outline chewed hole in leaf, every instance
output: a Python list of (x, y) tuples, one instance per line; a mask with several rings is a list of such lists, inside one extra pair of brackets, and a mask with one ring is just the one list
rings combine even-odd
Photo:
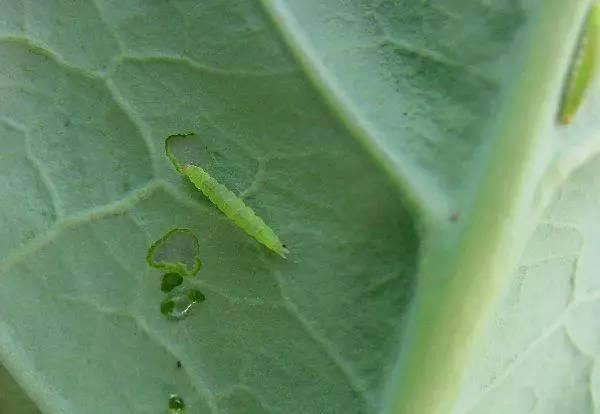
[(187, 293), (187, 295), (189, 299), (192, 303), (198, 303), (203, 302), (206, 298), (204, 294), (203, 293), (196, 289), (190, 289)]
[(165, 141), (165, 151), (166, 155), (178, 172), (181, 172), (181, 166), (190, 163), (197, 163), (202, 161), (198, 159), (199, 155), (204, 153), (200, 140), (190, 139), (195, 135), (191, 133), (184, 133), (169, 135)]
[(180, 320), (188, 316), (194, 305), (202, 302), (206, 300), (206, 296), (196, 289), (189, 289), (188, 291), (170, 295), (161, 303), (160, 310), (162, 314), (171, 319)]
[(163, 275), (161, 283), (161, 291), (166, 293), (171, 292), (175, 288), (183, 283), (183, 277), (178, 273), (170, 272)]
[(199, 256), (199, 245), (198, 240), (191, 230), (178, 228), (170, 231), (153, 243), (150, 247), (147, 254), (147, 263), (152, 267), (185, 276), (193, 276), (197, 274), (201, 266), (201, 262)]
[(175, 307), (175, 301), (171, 300), (172, 299), (168, 299), (161, 302), (160, 309), (160, 310), (163, 315), (171, 315)]
[(171, 395), (168, 402), (169, 414), (183, 413), (185, 409), (185, 404), (182, 398), (176, 395)]

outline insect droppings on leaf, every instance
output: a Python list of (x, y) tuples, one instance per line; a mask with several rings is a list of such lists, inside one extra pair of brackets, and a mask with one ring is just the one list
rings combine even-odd
[(460, 212), (457, 210), (456, 210), (452, 212), (449, 219), (450, 219), (451, 222), (457, 222), (460, 217)]

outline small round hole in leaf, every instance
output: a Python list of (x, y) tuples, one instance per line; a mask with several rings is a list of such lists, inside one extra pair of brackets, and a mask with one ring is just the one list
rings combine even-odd
[(152, 244), (148, 250), (147, 257), (147, 262), (149, 266), (185, 276), (193, 276), (197, 274), (201, 266), (201, 262), (199, 256), (199, 245), (198, 240), (191, 230), (182, 228), (176, 228), (171, 230)]
[(163, 275), (161, 283), (161, 291), (166, 293), (170, 292), (174, 289), (179, 286), (183, 283), (183, 277), (178, 273), (170, 272)]
[(185, 409), (185, 404), (182, 398), (176, 395), (170, 395), (168, 406), (170, 413), (174, 414), (175, 413), (182, 413)]

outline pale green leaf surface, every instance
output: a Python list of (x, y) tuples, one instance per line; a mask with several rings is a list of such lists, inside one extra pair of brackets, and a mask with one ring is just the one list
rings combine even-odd
[[(0, 359), (44, 413), (163, 413), (170, 393), (182, 395), (191, 413), (374, 413), (394, 406), (396, 396), (415, 396), (406, 404), (422, 404), (429, 384), (403, 356), (433, 349), (427, 326), (451, 328), (442, 316), (456, 302), (455, 286), (502, 261), (480, 301), (489, 307), (512, 268), (511, 259), (529, 234), (524, 222), (536, 219), (537, 204), (528, 197), (541, 183), (549, 198), (557, 180), (546, 174), (560, 145), (538, 139), (551, 130), (562, 78), (584, 4), (564, 13), (558, 0), (525, 2), (417, 1), (236, 1), (58, 0), (45, 2), (0, 0), (0, 193)], [(194, 161), (242, 197), (285, 241), (291, 252), (287, 261), (274, 256), (235, 227), (173, 169), (163, 153), (164, 138), (171, 133), (195, 131), (203, 145)], [(208, 297), (186, 320), (175, 323), (160, 315), (160, 273), (145, 264), (146, 249), (152, 242), (174, 227), (191, 228), (198, 236), (203, 266), (195, 283)], [(468, 295), (464, 307), (457, 307), (458, 333), (467, 332), (464, 353), (455, 337), (436, 347), (456, 357), (448, 372), (460, 376), (466, 367), (479, 304)], [(515, 215), (501, 232), (498, 225), (486, 226), (485, 195), (494, 194)], [(557, 56), (533, 65), (525, 58), (539, 46), (546, 26), (555, 26)], [(524, 92), (521, 76), (538, 75), (524, 104), (526, 122), (511, 113), (511, 99)], [(482, 261), (469, 262), (478, 233), (501, 245), (497, 254), (485, 250)], [(508, 165), (503, 157), (504, 133), (512, 143), (523, 137), (523, 157)], [(432, 375), (431, 388), (445, 407), (453, 397), (455, 385), (443, 391), (443, 375)], [(504, 187), (494, 181), (495, 169), (507, 164), (512, 175)], [(462, 213), (457, 224), (448, 219), (454, 210)], [(516, 235), (520, 242), (507, 244), (507, 234)], [(464, 278), (456, 265), (466, 263)]]
[(595, 413), (600, 411), (600, 372), (596, 362), (600, 356), (600, 321), (598, 317), (600, 296), (600, 279), (598, 275), (598, 254), (600, 247), (600, 160), (596, 155), (600, 141), (600, 120), (597, 115), (597, 109), (600, 104), (600, 79), (596, 78), (585, 103), (577, 114), (577, 120), (570, 128), (558, 128), (548, 139), (560, 149), (554, 171), (547, 175), (546, 182), (561, 182), (560, 187), (545, 210), (523, 253), (511, 282), (488, 323), (480, 349), (475, 353), (468, 377), (457, 404), (454, 414), (553, 413)]
[(469, 171), (480, 169), (486, 138), (482, 132), (495, 119), (489, 115), (498, 109), (502, 88), (513, 74), (514, 64), (509, 57), (519, 53), (521, 36), (527, 19), (526, 6), (517, 1), (475, 2), (437, 1), (329, 1), (309, 0), (301, 2), (278, 0), (264, 2), (288, 29), (307, 55), (320, 63), (319, 74), (333, 89), (336, 84), (352, 111), (353, 122), (362, 124), (368, 134), (367, 143), (381, 153), (406, 183), (407, 192), (422, 204), (421, 208), (447, 214), (448, 210), (461, 208), (476, 176), (470, 176)]
[(598, 252), (600, 248), (600, 180), (600, 159), (596, 157), (580, 169), (560, 189), (555, 198), (544, 214), (525, 250), (514, 279), (489, 324), (483, 345), (474, 363), (455, 413), (490, 414), (513, 412), (524, 413), (594, 413), (600, 411), (600, 372), (596, 362), (600, 356), (600, 280), (598, 276)]

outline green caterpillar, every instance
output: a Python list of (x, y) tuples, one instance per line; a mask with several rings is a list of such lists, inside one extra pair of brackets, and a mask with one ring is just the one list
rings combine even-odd
[(202, 168), (191, 164), (180, 165), (176, 158), (169, 149), (169, 141), (175, 137), (182, 137), (194, 134), (176, 134), (168, 137), (165, 143), (165, 148), (167, 156), (171, 161), (177, 170), (184, 175), (222, 212), (239, 227), (256, 240), (285, 259), (289, 251), (270, 227), (259, 217), (255, 213), (250, 207), (246, 206), (244, 202), (225, 186), (221, 184), (212, 177)]
[(596, 3), (591, 6), (586, 19), (585, 27), (580, 39), (574, 60), (568, 77), (559, 112), (559, 121), (563, 124), (567, 124), (571, 123), (576, 112), (581, 104), (589, 86), (597, 69), (598, 62), (600, 34), (600, 3)]
[(230, 219), (239, 227), (252, 237), (264, 245), (284, 258), (289, 252), (271, 228), (259, 217), (254, 212), (251, 208), (245, 205), (243, 201), (223, 185), (219, 183), (204, 170), (198, 166), (187, 164), (181, 168), (183, 174), (214, 204)]

